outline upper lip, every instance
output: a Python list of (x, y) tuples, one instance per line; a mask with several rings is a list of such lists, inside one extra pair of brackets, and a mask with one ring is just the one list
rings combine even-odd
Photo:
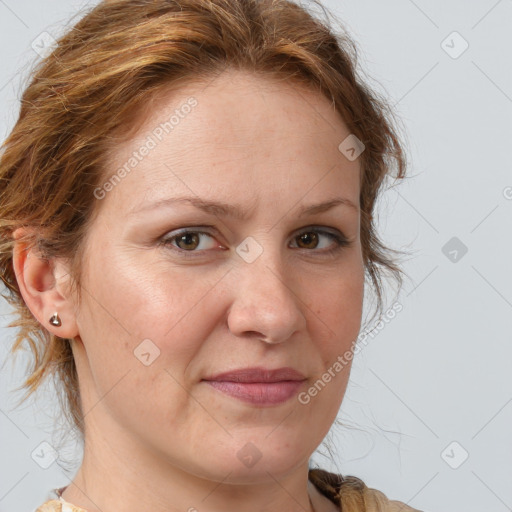
[(293, 368), (289, 367), (284, 367), (276, 369), (270, 369), (262, 367), (252, 367), (250, 368), (242, 368), (225, 372), (204, 378), (203, 380), (216, 381), (247, 382), (245, 383), (268, 382), (291, 381), (300, 381), (305, 380), (305, 376)]

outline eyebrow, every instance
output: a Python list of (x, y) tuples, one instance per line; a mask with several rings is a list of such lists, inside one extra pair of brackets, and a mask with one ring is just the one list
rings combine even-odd
[[(247, 219), (250, 212), (238, 204), (232, 204), (204, 199), (194, 196), (183, 196), (185, 197), (168, 198), (162, 199), (137, 209), (132, 209), (129, 213), (130, 215), (146, 211), (173, 206), (177, 204), (189, 204), (205, 212), (221, 217), (230, 217), (241, 221)], [(310, 205), (302, 206), (299, 211), (299, 217), (321, 213), (341, 205), (346, 206), (358, 212), (360, 208), (350, 200), (346, 198), (339, 197), (335, 197), (326, 201), (319, 203)]]

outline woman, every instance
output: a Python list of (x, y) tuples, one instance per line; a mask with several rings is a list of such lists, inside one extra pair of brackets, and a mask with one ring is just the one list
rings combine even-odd
[(325, 25), (295, 3), (279, 0), (113, 0), (100, 3), (58, 42), (57, 48), (43, 61), (23, 95), (20, 116), (5, 144), (1, 161), (2, 277), (20, 317), (10, 325), (21, 327), (13, 351), (28, 339), (36, 357), (34, 370), (24, 385), (31, 394), (49, 373), (57, 373), (65, 390), (67, 412), (84, 440), (84, 459), (72, 483), (56, 492), (38, 511), (291, 511), (384, 511), (413, 509), (368, 487), (360, 479), (310, 468), (308, 462), (335, 420), (347, 385), (355, 342), (361, 327), (365, 277), (369, 276), (381, 305), (381, 271), (388, 269), (400, 280), (400, 271), (375, 233), (371, 218), (375, 202), (393, 159), (401, 179), (404, 175), (404, 155), (384, 104), (356, 78), (352, 43), (345, 36), (336, 38)]

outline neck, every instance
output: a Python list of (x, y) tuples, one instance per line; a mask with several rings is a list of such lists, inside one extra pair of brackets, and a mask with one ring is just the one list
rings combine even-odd
[(62, 494), (63, 499), (90, 512), (106, 512), (116, 510), (127, 512), (150, 510), (154, 512), (232, 512), (276, 512), (284, 510), (291, 512), (314, 512), (308, 489), (308, 465), (306, 461), (285, 474), (276, 476), (265, 470), (255, 471), (253, 477), (238, 478), (232, 474), (218, 475), (214, 478), (192, 473), (135, 443), (120, 431), (116, 436), (109, 435), (108, 440), (101, 435), (101, 429), (94, 430), (88, 429), (88, 434), (94, 434), (86, 438), (83, 462), (75, 477)]

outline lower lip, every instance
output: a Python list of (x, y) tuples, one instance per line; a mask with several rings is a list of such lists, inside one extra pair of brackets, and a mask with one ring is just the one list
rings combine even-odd
[(268, 383), (259, 382), (255, 383), (246, 383), (226, 381), (205, 381), (214, 388), (222, 392), (245, 402), (260, 405), (270, 405), (282, 403), (294, 396), (302, 385), (303, 381), (284, 381)]

